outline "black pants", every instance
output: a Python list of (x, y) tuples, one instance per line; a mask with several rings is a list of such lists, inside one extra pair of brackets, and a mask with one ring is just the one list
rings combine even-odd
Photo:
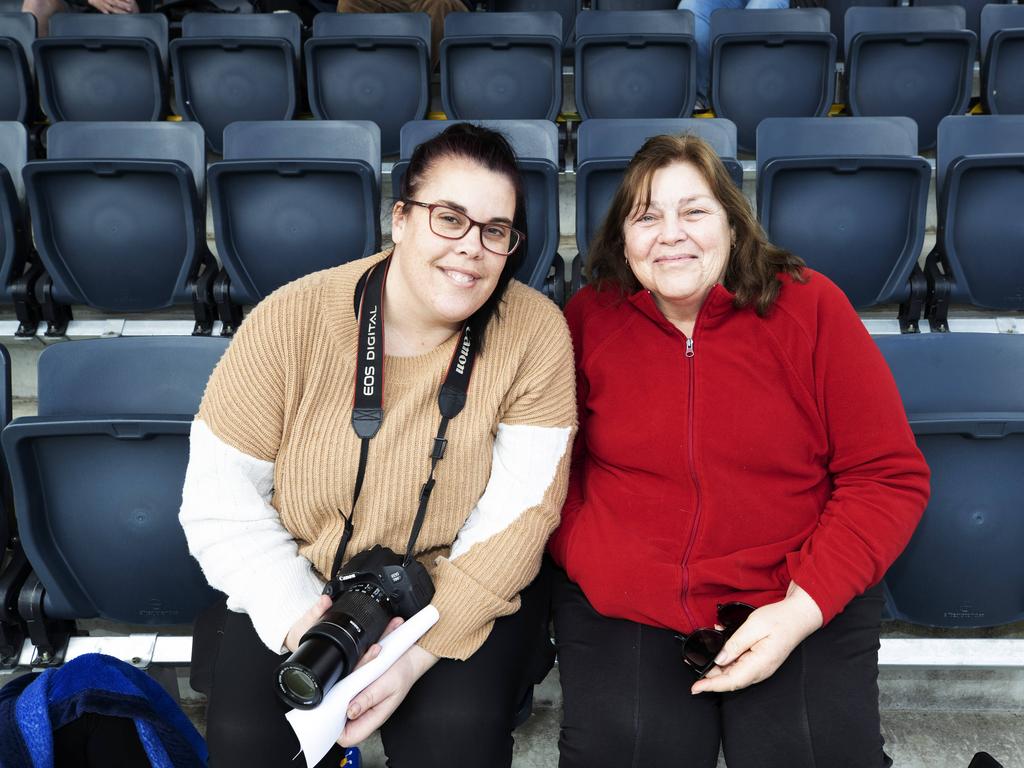
[[(553, 654), (548, 636), (549, 583), (546, 572), (522, 593), (522, 606), (517, 613), (497, 620), (490, 635), (480, 649), (464, 662), (442, 659), (414, 685), (406, 698), (381, 729), (383, 745), (391, 768), (449, 768), (498, 768), (511, 765), (513, 740), (511, 735), (517, 710), (531, 686), (545, 675)], [(211, 664), (207, 736), (211, 768), (280, 768), (304, 763), (291, 763), (299, 746), (284, 716), (287, 709), (274, 692), (273, 673), (283, 657), (270, 652), (258, 638), (247, 615), (229, 612), (219, 603), (221, 642), (214, 658), (200, 660), (200, 665)], [(335, 747), (318, 766), (337, 766), (343, 750)], [(200, 626), (208, 626), (208, 615), (197, 624), (196, 635), (200, 636)]]
[(696, 676), (681, 660), (681, 647), (672, 632), (597, 614), (580, 589), (562, 570), (552, 567), (552, 599), (564, 708), (559, 747), (561, 768), (580, 768), (611, 764), (628, 768), (714, 768), (721, 744), (729, 768), (876, 768), (892, 764), (883, 752), (878, 704), (877, 655), (882, 597), (877, 587), (852, 602), (841, 615), (805, 640), (769, 679), (736, 693), (690, 695)]

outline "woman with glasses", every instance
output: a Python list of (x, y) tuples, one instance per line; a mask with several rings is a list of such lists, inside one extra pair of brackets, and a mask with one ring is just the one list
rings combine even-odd
[(607, 764), (713, 768), (723, 747), (728, 768), (880, 768), (885, 764), (878, 709), (877, 656), (882, 598), (878, 582), (908, 541), (927, 502), (929, 473), (908, 426), (895, 385), (884, 360), (842, 291), (795, 256), (768, 243), (743, 194), (709, 145), (692, 136), (650, 138), (631, 161), (587, 259), (589, 284), (565, 308), (576, 355), (579, 426), (562, 523), (548, 546), (556, 564), (552, 590), (564, 709), (560, 742), (561, 768)]
[[(191, 451), (180, 516), (192, 552), (211, 583), (228, 597), (197, 625), (197, 646), (207, 646), (193, 667), (211, 669), (207, 734), (213, 766), (289, 766), (298, 749), (275, 689), (275, 670), (332, 603), (322, 592), (325, 581), (354, 556), (379, 545), (403, 554), (407, 547), (431, 576), (439, 621), (383, 675), (352, 701), (340, 745), (356, 745), (380, 727), (384, 748), (394, 768), (456, 765), (483, 768), (511, 765), (513, 721), (529, 689), (550, 666), (547, 581), (536, 580), (546, 539), (557, 524), (567, 482), (569, 454), (576, 418), (570, 338), (557, 306), (512, 278), (524, 250), (522, 184), (512, 150), (501, 134), (471, 125), (456, 125), (415, 149), (392, 213), (392, 250), (297, 280), (268, 297), (249, 314), (211, 379), (191, 433)], [(379, 392), (383, 418), (374, 436), (355, 433), (364, 411), (352, 412), (367, 392)], [(461, 411), (442, 417), (440, 390), (467, 377)], [(332, 752), (320, 765), (338, 766), (340, 755)]]

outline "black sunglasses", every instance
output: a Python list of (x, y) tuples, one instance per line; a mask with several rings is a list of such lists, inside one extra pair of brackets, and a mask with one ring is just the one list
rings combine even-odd
[(723, 626), (722, 630), (711, 628), (700, 628), (688, 635), (677, 634), (676, 638), (682, 641), (682, 657), (684, 662), (696, 672), (699, 678), (703, 678), (715, 665), (714, 659), (718, 656), (726, 642), (745, 621), (756, 608), (740, 601), (717, 605), (718, 625)]

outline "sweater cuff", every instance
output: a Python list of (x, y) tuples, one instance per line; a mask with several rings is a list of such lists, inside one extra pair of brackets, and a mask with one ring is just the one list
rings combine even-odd
[(799, 552), (787, 554), (787, 560), (791, 578), (797, 585), (810, 595), (822, 613), (823, 626), (828, 624), (834, 617), (844, 610), (851, 600), (863, 590), (857, 590), (841, 580), (822, 572), (813, 557), (808, 557), (802, 560)]
[(263, 572), (263, 577), (255, 580), (251, 587), (236, 599), (229, 598), (227, 606), (231, 610), (247, 613), (259, 638), (269, 650), (276, 654), (286, 653), (285, 640), (292, 626), (322, 594), (324, 584), (315, 573), (308, 562), (298, 558), (284, 568), (271, 569), (272, 573)]
[(440, 558), (434, 574), (436, 590), (432, 603), (439, 612), (439, 621), (419, 640), (418, 645), (438, 657), (466, 660), (484, 643), (490, 633), (495, 619), (501, 616), (513, 614), (518, 610), (520, 602), (518, 594), (510, 601), (504, 601), (482, 586), (445, 558)]

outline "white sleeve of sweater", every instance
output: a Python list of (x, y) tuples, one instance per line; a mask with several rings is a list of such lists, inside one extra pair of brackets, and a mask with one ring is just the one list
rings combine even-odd
[(198, 561), (210, 585), (226, 594), (228, 609), (248, 614), (260, 639), (275, 653), (284, 653), (284, 641), (291, 626), (316, 601), (324, 586), (309, 560), (299, 555), (296, 541), (285, 528), (270, 501), (273, 492), (274, 463), (249, 456), (220, 440), (201, 419), (195, 419), (190, 432), (190, 453), (179, 516), (191, 553)]

